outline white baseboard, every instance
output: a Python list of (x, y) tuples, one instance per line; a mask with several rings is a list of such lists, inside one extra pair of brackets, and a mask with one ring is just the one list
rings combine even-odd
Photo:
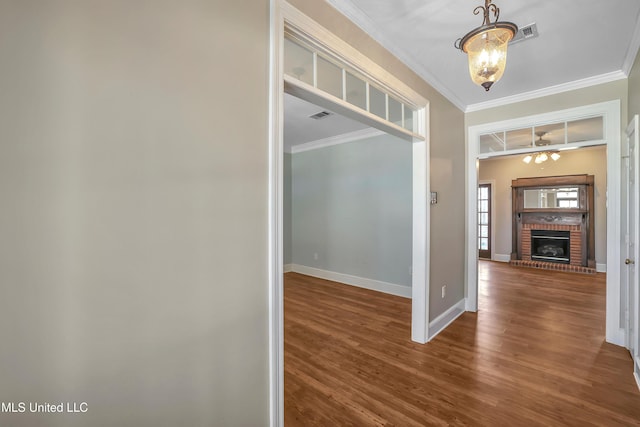
[(493, 259), (494, 261), (505, 262), (510, 262), (511, 258), (511, 255), (509, 254), (494, 254), (494, 258)]
[(605, 263), (599, 264), (601, 263), (597, 263), (596, 266), (596, 271), (602, 273), (606, 273), (607, 271), (607, 264)]
[(372, 279), (364, 278), (346, 274), (324, 270), (296, 264), (291, 264), (291, 271), (302, 274), (342, 283), (349, 285), (403, 297), (408, 298), (412, 298), (412, 290), (410, 286), (406, 286), (389, 283)]
[(283, 267), (283, 273), (286, 273), (293, 272), (293, 265), (295, 264), (285, 264)]
[(634, 377), (639, 390), (640, 390), (640, 357), (636, 356), (634, 359)]
[(639, 390), (640, 390), (640, 357), (635, 357), (633, 363), (634, 361), (634, 368), (633, 366), (634, 373), (634, 377)]
[(626, 348), (625, 341), (626, 343), (626, 333), (624, 329), (616, 327), (606, 331), (605, 341), (611, 344)]
[(448, 326), (456, 319), (465, 312), (466, 303), (466, 299), (462, 299), (457, 303), (435, 319), (429, 323), (429, 341), (442, 331)]

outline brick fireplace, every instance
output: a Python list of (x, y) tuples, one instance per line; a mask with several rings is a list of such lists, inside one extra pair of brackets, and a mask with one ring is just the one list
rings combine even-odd
[[(513, 198), (513, 247), (510, 264), (537, 268), (586, 273), (595, 273), (593, 216), (592, 212), (593, 196), (593, 176), (584, 175), (557, 177), (528, 178), (513, 180), (512, 184)], [(533, 207), (524, 202), (526, 194), (523, 190), (548, 189), (556, 189), (565, 190), (570, 188), (575, 194), (575, 200), (570, 201), (571, 207), (557, 207), (553, 206)]]

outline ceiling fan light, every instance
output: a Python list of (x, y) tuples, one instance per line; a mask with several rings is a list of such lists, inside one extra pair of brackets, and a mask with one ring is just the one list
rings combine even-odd
[(554, 153), (556, 152), (552, 153), (550, 157), (552, 158), (552, 160), (556, 161), (561, 157), (559, 153)]
[(526, 162), (524, 163), (529, 164), (533, 158), (533, 156), (532, 155), (528, 155), (523, 158), (523, 162)]

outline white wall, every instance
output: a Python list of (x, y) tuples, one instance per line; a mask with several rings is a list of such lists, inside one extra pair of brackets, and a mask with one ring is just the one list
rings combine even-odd
[(408, 287), (411, 287), (412, 221), (412, 147), (410, 143), (388, 135), (382, 135), (358, 141), (292, 154), (292, 264)]
[(269, 1), (96, 1), (50, 0), (46, 1), (0, 1), (0, 193), (3, 201), (0, 211), (0, 402), (88, 402), (87, 414), (0, 414), (0, 426), (266, 426), (269, 416), (267, 255), (268, 67)]

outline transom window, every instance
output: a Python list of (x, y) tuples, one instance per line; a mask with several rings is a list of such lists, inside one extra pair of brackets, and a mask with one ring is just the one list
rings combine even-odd
[(479, 148), (479, 153), (501, 153), (513, 151), (529, 151), (533, 148), (542, 150), (548, 147), (558, 149), (564, 145), (592, 141), (602, 141), (604, 137), (604, 122), (602, 116), (586, 118), (539, 125), (516, 129), (507, 129), (480, 135)]
[(287, 36), (284, 41), (284, 72), (286, 76), (292, 77), (303, 83), (311, 86), (350, 104), (354, 107), (372, 114), (401, 128), (413, 134), (417, 133), (415, 116), (416, 110), (390, 93), (377, 86), (358, 73), (341, 65), (328, 56), (321, 53), (309, 47), (302, 42)]

